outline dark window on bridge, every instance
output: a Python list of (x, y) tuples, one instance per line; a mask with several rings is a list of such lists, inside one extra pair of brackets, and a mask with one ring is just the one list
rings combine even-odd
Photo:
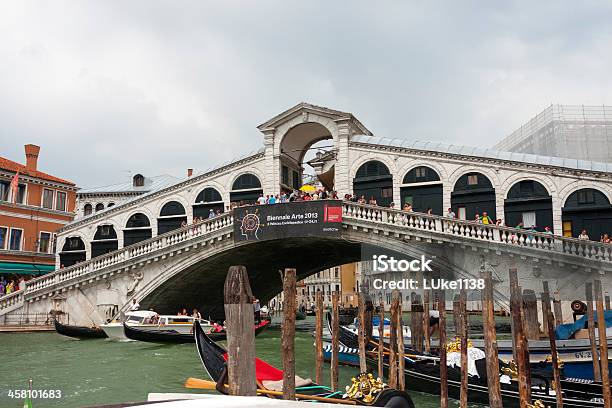
[(101, 225), (97, 227), (96, 235), (95, 233), (94, 239), (91, 244), (92, 258), (114, 251), (118, 249), (118, 244), (117, 235), (112, 225)]
[(116, 233), (112, 225), (102, 225), (97, 227), (97, 229), (96, 233), (94, 237), (94, 240), (112, 239), (116, 239), (117, 237)]
[(289, 185), (289, 168), (286, 166), (282, 166), (281, 172), (282, 174), (282, 178), (281, 182), (286, 185)]
[(71, 237), (67, 238), (63, 246), (62, 251), (85, 251), (85, 246), (83, 241), (78, 237)]
[(136, 213), (131, 216), (128, 220), (126, 224), (126, 228), (135, 228), (150, 227), (150, 222), (148, 218), (145, 214), (141, 213)]
[(107, 207), (108, 208), (112, 207), (116, 204), (112, 202), (108, 204)]
[(298, 189), (302, 186), (300, 184), (299, 173), (295, 171), (292, 172), (293, 178), (293, 180), (292, 187), (297, 190)]
[(96, 212), (104, 210), (104, 205), (103, 203), (99, 203), (97, 204), (96, 205), (95, 210)]
[(141, 213), (136, 213), (131, 216), (126, 223), (126, 227), (123, 232), (124, 236), (124, 247), (126, 247), (134, 244), (152, 238), (152, 230), (150, 227), (150, 222), (148, 218), (145, 214)]
[(562, 209), (563, 231), (564, 235), (576, 237), (585, 229), (591, 240), (599, 240), (603, 234), (612, 234), (612, 206), (605, 194), (598, 190), (594, 189), (581, 189), (572, 193), (567, 199)]
[(240, 176), (234, 181), (230, 195), (230, 202), (241, 202), (249, 204), (255, 203), (259, 195), (263, 193), (260, 180), (254, 174), (247, 173)]
[(401, 204), (395, 207), (402, 208), (407, 203), (411, 204), (414, 211), (425, 212), (431, 207), (433, 214), (442, 215), (443, 211), (443, 190), (439, 175), (436, 171), (426, 166), (420, 166), (411, 170), (404, 176), (402, 185), (400, 188)]
[(194, 220), (196, 217), (201, 218), (208, 218), (211, 210), (215, 213), (218, 211), (222, 213), (224, 210), (224, 204), (220, 193), (216, 189), (209, 187), (201, 191), (196, 198), (196, 202), (193, 206), (193, 212)]
[(248, 173), (242, 175), (237, 178), (233, 184), (232, 189), (233, 190), (252, 189), (261, 188), (261, 183), (257, 176), (252, 174)]
[(162, 234), (173, 230), (181, 227), (181, 225), (187, 221), (186, 213), (185, 209), (182, 204), (176, 201), (170, 201), (163, 206), (160, 212), (160, 216), (158, 219), (158, 234)]
[(392, 176), (389, 170), (385, 164), (379, 161), (374, 160), (365, 163), (358, 168), (353, 183), (353, 187), (354, 193), (359, 197), (364, 195), (367, 201), (372, 198), (376, 199), (378, 205), (387, 206), (393, 201), (392, 186)]
[(504, 203), (505, 224), (509, 226), (516, 226), (522, 222), (525, 227), (530, 227), (535, 226), (536, 230), (543, 231), (546, 226), (553, 228), (552, 209), (552, 198), (544, 186), (539, 182), (532, 180), (524, 180), (514, 184), (508, 192), (508, 195)]
[(196, 198), (196, 204), (200, 203), (213, 202), (217, 202), (222, 201), (222, 199), (221, 195), (216, 189), (212, 188), (208, 187), (210, 188), (206, 188), (200, 192)]
[(86, 260), (86, 254), (85, 245), (81, 238), (77, 237), (68, 237), (63, 245), (62, 250), (59, 254), (60, 258), (60, 265), (63, 265), (63, 267), (67, 267), (71, 266), (75, 264)]
[(451, 194), (451, 207), (456, 214), (459, 214), (459, 208), (465, 208), (464, 213), (467, 220), (473, 220), (476, 214), (482, 216), (483, 212), (487, 212), (487, 215), (494, 221), (496, 217), (496, 212), (495, 191), (490, 180), (484, 174), (472, 172), (463, 175), (458, 179)]
[(84, 215), (90, 215), (92, 213), (93, 209), (92, 205), (88, 203), (89, 204), (85, 204), (84, 209)]

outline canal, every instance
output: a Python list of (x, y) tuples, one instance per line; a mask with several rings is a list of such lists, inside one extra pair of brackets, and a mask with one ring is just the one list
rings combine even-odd
[[(33, 379), (33, 390), (61, 390), (61, 399), (33, 400), (33, 408), (47, 408), (60, 407), (67, 408), (146, 400), (148, 392), (199, 392), (183, 388), (183, 383), (189, 377), (208, 378), (202, 367), (194, 344), (172, 345), (161, 345), (131, 341), (119, 342), (106, 339), (86, 340), (75, 340), (50, 332), (32, 333), (0, 333), (0, 408), (23, 407), (23, 400), (9, 398), (9, 391), (27, 388), (28, 379)], [(296, 371), (299, 376), (314, 378), (314, 355), (313, 338), (310, 331), (297, 331), (296, 336)], [(280, 330), (273, 327), (256, 338), (257, 356), (280, 368)], [(439, 397), (410, 392), (418, 408), (428, 408), (439, 407)], [(340, 367), (340, 383), (343, 387), (350, 382), (351, 377), (358, 373), (358, 368)], [(311, 326), (310, 318), (298, 324)], [(325, 370), (325, 378), (329, 380), (329, 371)]]

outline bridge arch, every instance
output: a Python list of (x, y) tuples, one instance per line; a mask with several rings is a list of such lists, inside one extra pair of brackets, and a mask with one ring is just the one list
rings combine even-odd
[(544, 231), (545, 227), (549, 227), (553, 232), (553, 202), (552, 197), (545, 185), (536, 180), (524, 177), (520, 180), (515, 182), (508, 190), (504, 203), (505, 224), (508, 226), (517, 226), (521, 224), (527, 228), (534, 227), (539, 231)]
[(187, 217), (186, 208), (183, 202), (176, 197), (172, 200), (166, 201), (160, 208), (157, 220), (158, 231), (158, 235), (180, 228), (182, 224), (187, 222)]
[(353, 193), (358, 197), (365, 196), (366, 202), (372, 197), (376, 200), (378, 205), (385, 206), (389, 206), (391, 202), (394, 202), (393, 191), (394, 174), (396, 174), (394, 165), (387, 160), (376, 156), (368, 159), (363, 159), (357, 162), (353, 167), (354, 171), (351, 172)]
[(59, 268), (68, 267), (80, 262), (85, 261), (87, 257), (86, 239), (79, 234), (75, 233), (63, 238), (58, 244), (59, 256)]
[(401, 203), (397, 208), (402, 208), (406, 203), (410, 203), (414, 211), (423, 212), (427, 212), (430, 208), (432, 213), (438, 215), (443, 215), (443, 182), (438, 171), (431, 166), (421, 164), (412, 166), (408, 171), (404, 173), (400, 190)]
[(84, 216), (86, 216), (92, 214), (93, 210), (93, 207), (91, 203), (86, 203), (83, 208), (83, 212)]
[(235, 203), (243, 202), (248, 203), (255, 203), (260, 195), (263, 194), (262, 179), (256, 172), (250, 171), (241, 171), (232, 178), (230, 194), (230, 202)]
[(127, 220), (123, 230), (123, 246), (125, 247), (139, 242), (148, 239), (152, 238), (152, 227), (150, 219), (144, 212), (133, 212)]
[(222, 214), (225, 210), (223, 198), (221, 193), (216, 187), (206, 186), (200, 190), (193, 202), (192, 206), (193, 208), (193, 214), (194, 220), (196, 217), (203, 218), (208, 218), (211, 210), (215, 213), (219, 210)]
[(97, 225), (93, 239), (91, 242), (91, 258), (93, 258), (116, 250), (119, 248), (118, 235), (114, 225), (111, 223), (105, 223)]
[(468, 171), (462, 173), (455, 181), (451, 195), (451, 207), (458, 218), (462, 219), (473, 220), (477, 214), (482, 217), (484, 213), (494, 222), (496, 218), (496, 194), (494, 185), (491, 179), (487, 175), (480, 171)]
[(581, 188), (572, 192), (564, 202), (562, 209), (563, 235), (576, 238), (585, 230), (591, 240), (599, 241), (605, 234), (612, 235), (612, 207), (609, 197), (601, 190), (594, 188)]

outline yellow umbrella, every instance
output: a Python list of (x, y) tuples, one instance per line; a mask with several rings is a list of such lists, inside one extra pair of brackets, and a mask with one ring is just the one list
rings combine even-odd
[(300, 187), (300, 190), (304, 192), (312, 192), (316, 191), (316, 188), (314, 186), (310, 185), (306, 184), (308, 185), (302, 185), (304, 186)]

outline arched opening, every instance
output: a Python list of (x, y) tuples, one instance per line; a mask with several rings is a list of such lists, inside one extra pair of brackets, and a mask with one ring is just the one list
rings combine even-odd
[(115, 204), (114, 202), (110, 202), (107, 206), (107, 208), (113, 207)]
[(128, 220), (125, 228), (123, 232), (124, 236), (124, 247), (149, 239), (152, 237), (152, 231), (148, 217), (142, 213), (136, 213), (131, 216)]
[(249, 173), (241, 174), (234, 182), (230, 194), (230, 201), (234, 203), (254, 204), (263, 192), (259, 178), (253, 174)]
[(539, 231), (543, 231), (545, 227), (550, 227), (552, 232), (553, 225), (552, 198), (544, 186), (539, 182), (532, 180), (524, 180), (514, 184), (510, 189), (504, 203), (505, 225), (514, 227), (522, 223), (524, 227), (529, 228), (533, 227)]
[(577, 238), (580, 235), (582, 230), (586, 230), (591, 240), (600, 240), (603, 234), (612, 234), (612, 206), (605, 194), (598, 190), (589, 188), (574, 191), (567, 199), (562, 210), (563, 232), (564, 236)]
[(442, 183), (438, 174), (435, 170), (426, 166), (420, 166), (412, 169), (404, 176), (400, 190), (401, 202), (400, 208), (403, 208), (404, 204), (409, 203), (412, 205), (413, 211), (424, 212), (431, 208), (433, 214), (439, 215), (443, 215), (443, 190)]
[(95, 211), (98, 212), (104, 210), (104, 208), (105, 208), (103, 203), (97, 203), (95, 207)]
[(180, 228), (182, 224), (187, 222), (187, 218), (186, 213), (184, 206), (180, 203), (176, 201), (170, 201), (163, 206), (160, 212), (160, 215), (157, 220), (158, 226), (158, 235)]
[(80, 237), (68, 237), (65, 242), (60, 253), (59, 252), (60, 260), (60, 267), (67, 267), (71, 266), (75, 264), (86, 260), (86, 252), (85, 245), (83, 241)]
[(353, 190), (355, 195), (359, 197), (364, 196), (367, 203), (373, 197), (376, 201), (379, 206), (388, 206), (393, 200), (393, 184), (392, 176), (387, 166), (379, 161), (373, 160), (367, 162), (360, 166), (353, 181)]
[(93, 208), (91, 204), (87, 203), (83, 208), (83, 212), (85, 216), (89, 215), (93, 212)]
[(194, 204), (193, 205), (193, 212), (194, 220), (196, 217), (203, 218), (208, 218), (211, 212), (216, 213), (218, 211), (222, 213), (224, 212), (224, 203), (222, 199), (221, 194), (214, 188), (208, 187), (201, 191), (197, 196)]
[(118, 241), (116, 232), (112, 225), (98, 225), (94, 238), (91, 244), (91, 254), (92, 258), (114, 251), (118, 249)]
[(490, 180), (485, 175), (475, 172), (471, 172), (461, 176), (457, 181), (451, 194), (451, 206), (457, 217), (461, 219), (474, 220), (477, 213), (481, 218), (485, 212), (494, 222), (496, 218), (496, 212), (495, 191)]
[[(333, 163), (329, 163), (330, 166), (318, 168), (310, 164), (316, 153), (321, 154), (325, 152), (329, 143), (321, 142), (332, 138), (330, 131), (324, 126), (315, 122), (304, 122), (293, 127), (284, 134), (280, 144), (280, 190), (287, 192), (297, 189), (301, 186), (305, 177), (308, 179), (318, 179), (326, 188), (331, 190), (334, 184), (333, 169)], [(311, 150), (314, 144), (319, 146)], [(327, 157), (331, 160), (334, 157)], [(304, 162), (309, 162), (306, 166)]]

